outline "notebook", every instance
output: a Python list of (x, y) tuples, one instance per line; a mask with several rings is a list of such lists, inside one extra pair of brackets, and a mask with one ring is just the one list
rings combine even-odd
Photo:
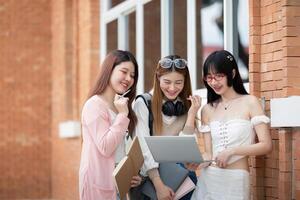
[(190, 178), (190, 177), (187, 176), (183, 183), (180, 186), (177, 190), (175, 194), (174, 200), (178, 200), (184, 196), (185, 195), (192, 191), (194, 188), (195, 190), (196, 185), (194, 183)]
[(140, 146), (139, 141), (137, 137), (135, 137), (132, 142), (129, 148), (129, 150), (126, 156), (120, 161), (116, 167), (113, 172), (113, 175), (117, 189), (122, 200), (124, 198), (130, 189), (132, 177), (138, 175), (139, 171), (143, 164), (144, 160), (142, 152)]
[[(188, 176), (189, 171), (178, 164), (174, 163), (160, 163), (159, 167), (159, 171), (160, 177), (164, 184), (171, 188), (174, 192), (176, 192), (180, 186)], [(151, 179), (147, 179), (147, 180), (144, 184), (142, 189), (142, 193), (151, 198), (151, 200), (157, 200), (156, 192), (153, 183), (149, 180)]]

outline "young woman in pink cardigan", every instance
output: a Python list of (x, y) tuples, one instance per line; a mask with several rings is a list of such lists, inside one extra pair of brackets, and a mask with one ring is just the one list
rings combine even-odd
[[(83, 106), (82, 115), (82, 134), (83, 138), (81, 160), (79, 174), (79, 188), (81, 200), (114, 200), (117, 198), (116, 191), (112, 174), (117, 163), (126, 155), (125, 150), (125, 139), (127, 134), (132, 132), (135, 127), (137, 119), (131, 107), (131, 104), (136, 94), (136, 86), (138, 78), (138, 66), (136, 60), (132, 54), (127, 51), (115, 50), (108, 54), (101, 66), (101, 71), (94, 86), (91, 91), (88, 99)], [(142, 180), (139, 176), (132, 177), (132, 187), (138, 186)]]

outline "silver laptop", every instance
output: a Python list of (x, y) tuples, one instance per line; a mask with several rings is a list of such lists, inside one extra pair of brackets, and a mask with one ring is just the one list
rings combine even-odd
[(188, 163), (186, 162), (202, 163), (203, 159), (197, 143), (196, 140), (196, 136), (192, 135), (194, 136), (147, 136), (146, 135), (145, 140), (151, 153), (153, 157), (156, 162), (177, 162)]

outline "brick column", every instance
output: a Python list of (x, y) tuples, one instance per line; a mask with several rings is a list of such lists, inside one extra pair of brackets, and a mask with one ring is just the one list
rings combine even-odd
[[(260, 80), (261, 78), (260, 74), (261, 68), (260, 69), (261, 61), (261, 23), (260, 0), (255, 0), (253, 1), (249, 1), (249, 20), (250, 20), (249, 24), (250, 28), (249, 29), (250, 33), (249, 40), (249, 75), (250, 89), (250, 93), (256, 96), (260, 97), (260, 90), (261, 84)], [(263, 157), (250, 157), (250, 164), (251, 168), (250, 170), (251, 180), (251, 195), (254, 200), (259, 199), (257, 200), (265, 198), (264, 179), (264, 175), (265, 161)]]
[(50, 180), (51, 182), (51, 142), (49, 138), (51, 133), (51, 41), (51, 14), (49, 1), (29, 0), (21, 1), (0, 1), (0, 86), (1, 90), (0, 105), (0, 132), (1, 136), (0, 145), (0, 169), (1, 173), (0, 182), (0, 199), (45, 199), (50, 197), (51, 193)]
[(295, 129), (291, 130), (293, 131), (292, 154), (293, 161), (292, 165), (293, 167), (292, 184), (293, 182), (292, 191), (293, 199), (300, 199), (300, 136), (300, 129), (298, 128), (299, 129)]
[(282, 129), (278, 131), (279, 137), (279, 169), (278, 190), (278, 198), (284, 200), (288, 200), (292, 199), (292, 135), (290, 130), (288, 129)]
[[(266, 101), (266, 113), (270, 114), (270, 99), (273, 98), (287, 97), (293, 95), (300, 95), (300, 16), (299, 11), (300, 1), (285, 0), (281, 1), (257, 0), (249, 1), (250, 17), (250, 61), (249, 65), (250, 81), (250, 92), (259, 97), (265, 97)], [(251, 169), (253, 177), (253, 195), (254, 199), (294, 199), (300, 196), (299, 190), (298, 175), (298, 155), (300, 150), (297, 144), (298, 136), (295, 129), (280, 128), (282, 129), (271, 129), (271, 134), (273, 145), (273, 153), (264, 157), (265, 163), (264, 167)], [(261, 189), (257, 183), (258, 177), (262, 177), (264, 183)], [(257, 171), (263, 169), (264, 173)]]
[[(286, 97), (294, 95), (300, 95), (300, 26), (300, 15), (299, 11), (300, 1), (290, 1), (287, 0), (280, 2), (281, 8), (282, 30), (282, 44), (283, 48), (282, 57), (283, 55), (282, 66), (283, 69), (282, 74), (282, 82), (283, 92), (282, 97)], [(281, 194), (284, 193), (288, 194), (291, 193), (291, 199), (300, 199), (300, 195), (299, 158), (300, 150), (299, 145), (300, 137), (300, 133), (299, 129), (294, 128), (290, 129), (285, 129), (285, 134), (287, 134), (282, 142), (287, 148), (289, 145), (288, 152), (284, 155), (283, 153), (282, 157), (287, 165), (280, 169), (280, 177), (279, 182), (284, 183), (283, 187), (279, 192), (279, 199), (288, 199), (289, 196)], [(284, 171), (285, 169), (284, 167), (291, 168), (287, 171)]]
[(75, 200), (79, 198), (78, 185), (78, 175), (81, 147), (81, 137), (68, 139), (59, 137), (58, 127), (60, 123), (69, 120), (80, 120), (82, 106), (87, 97), (87, 95), (99, 66), (99, 0), (63, 0), (61, 1), (52, 1), (52, 33), (53, 37), (52, 44), (52, 112), (52, 174), (51, 178), (52, 197), (55, 199), (70, 199)]

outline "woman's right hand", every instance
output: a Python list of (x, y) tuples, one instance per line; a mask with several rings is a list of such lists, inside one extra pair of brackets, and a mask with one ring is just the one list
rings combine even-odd
[(188, 113), (193, 114), (195, 114), (196, 115), (201, 106), (201, 97), (198, 95), (190, 95), (188, 99), (189, 100), (191, 101), (191, 107), (189, 109)]
[(142, 181), (142, 177), (138, 175), (137, 176), (133, 176), (131, 182), (131, 187), (136, 187), (140, 185)]
[(211, 163), (210, 160), (211, 162), (212, 158), (211, 154), (205, 152), (205, 153), (202, 154), (204, 161), (208, 161), (206, 162), (204, 162), (200, 164), (200, 168), (204, 168), (208, 167)]
[(127, 97), (123, 97), (117, 94), (116, 93), (114, 100), (114, 105), (118, 112), (119, 113), (123, 113), (127, 115), (128, 115), (129, 111), (128, 106), (128, 100), (129, 100)]
[(174, 191), (163, 183), (160, 178), (156, 178), (156, 180), (153, 180), (153, 183), (155, 187), (158, 200), (171, 200), (173, 199), (175, 194)]
[(174, 197), (174, 193), (172, 189), (165, 185), (162, 185), (161, 187), (156, 190), (156, 192), (158, 200), (172, 200)]
[(190, 170), (191, 171), (196, 171), (200, 165), (199, 163), (185, 163), (184, 165), (186, 169)]

